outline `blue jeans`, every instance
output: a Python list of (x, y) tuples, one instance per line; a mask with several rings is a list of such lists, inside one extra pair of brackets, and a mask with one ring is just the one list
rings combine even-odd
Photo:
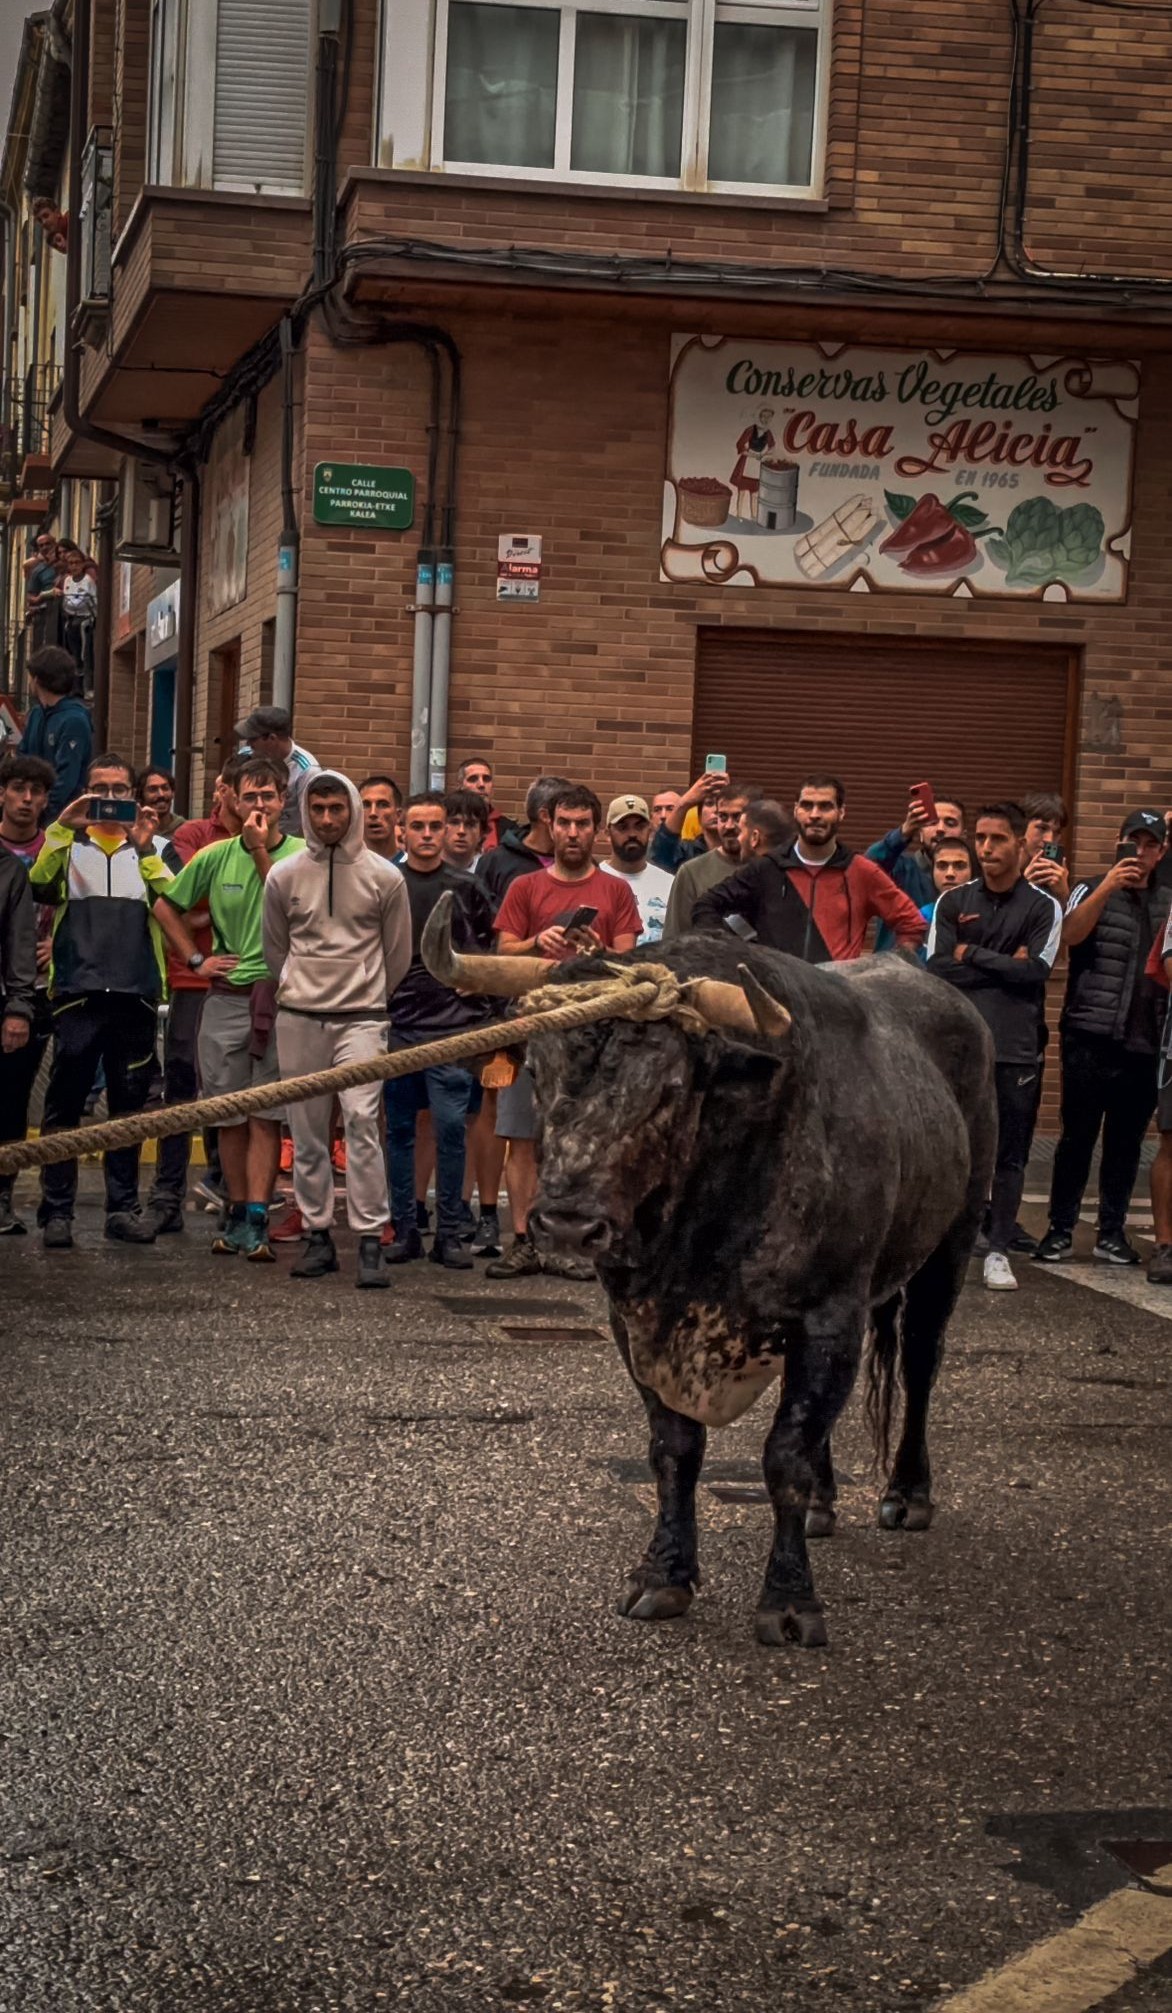
[[(386, 1082), (385, 1091), (389, 1176), (392, 1217), (397, 1233), (415, 1225), (415, 1134), (417, 1114), (430, 1108), (436, 1151), (437, 1235), (457, 1238), (461, 1227), (461, 1206), (465, 1167), (465, 1126), (474, 1081), (470, 1071), (447, 1064)], [(392, 1051), (419, 1044), (392, 1035), (389, 1045)]]

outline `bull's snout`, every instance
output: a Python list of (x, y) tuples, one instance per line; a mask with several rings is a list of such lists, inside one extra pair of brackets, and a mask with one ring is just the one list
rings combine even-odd
[(607, 1250), (611, 1241), (611, 1225), (603, 1218), (567, 1208), (547, 1206), (530, 1214), (529, 1223), (530, 1232), (538, 1241), (566, 1250), (578, 1251), (590, 1257), (598, 1256)]

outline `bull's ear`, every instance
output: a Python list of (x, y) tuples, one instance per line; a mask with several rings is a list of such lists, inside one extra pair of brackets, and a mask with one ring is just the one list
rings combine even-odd
[(792, 1017), (787, 1009), (762, 986), (748, 966), (738, 965), (738, 975), (757, 1027), (763, 1035), (773, 1038), (787, 1037), (792, 1032)]

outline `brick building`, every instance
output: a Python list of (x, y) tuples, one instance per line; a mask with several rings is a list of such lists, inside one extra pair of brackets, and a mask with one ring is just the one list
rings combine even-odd
[[(683, 781), (712, 749), (784, 796), (811, 761), (843, 772), (858, 841), (895, 820), (920, 776), (967, 796), (1063, 785), (1075, 803), (1078, 859), (1101, 860), (1121, 809), (1167, 795), (1172, 719), (1166, 684), (1172, 569), (1166, 550), (1172, 438), (1172, 299), (1166, 254), (1172, 25), (1078, 0), (937, 6), (929, 22), (882, 0), (595, 0), (587, 10), (500, 0), (284, 1), (94, 0), (88, 21), (54, 7), (76, 70), (63, 197), (92, 136), (111, 128), (109, 285), (71, 283), (72, 364), (51, 416), (53, 476), (77, 469), (122, 485), (122, 525), (159, 533), (122, 546), (136, 562), (111, 577), (109, 733), (140, 756), (170, 743), (199, 800), (241, 710), (294, 684), (297, 736), (326, 760), (410, 771), (441, 773), (471, 749), (491, 749), (509, 805), (540, 766), (588, 776), (600, 793)], [(314, 520), (315, 470), (336, 487), (350, 465), (408, 471), (416, 494), (408, 529)], [(499, 541), (541, 540), (537, 598), (499, 598)], [(430, 571), (452, 595), (452, 618), (416, 615)], [(888, 549), (915, 506), (931, 536)]]

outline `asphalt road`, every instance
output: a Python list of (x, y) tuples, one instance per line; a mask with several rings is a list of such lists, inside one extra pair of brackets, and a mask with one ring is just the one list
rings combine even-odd
[[(965, 1293), (934, 1414), (938, 1522), (926, 1537), (880, 1535), (857, 1401), (837, 1446), (846, 1475), (839, 1534), (815, 1558), (832, 1636), (828, 1652), (760, 1649), (751, 1628), (770, 1524), (757, 1466), (765, 1410), (713, 1440), (701, 1507), (705, 1588), (685, 1621), (651, 1627), (617, 1619), (612, 1598), (649, 1529), (642, 1414), (609, 1341), (597, 1291), (544, 1280), (502, 1286), (418, 1264), (382, 1296), (206, 1256), (206, 1219), (146, 1252), (102, 1245), (88, 1204), (77, 1251), (47, 1258), (33, 1238), (0, 1244), (5, 1369), (0, 1635), (0, 2009), (7, 2013), (378, 2008), (700, 2009), (926, 2008), (1067, 1923), (1129, 1876), (1102, 1841), (1172, 1837), (1169, 1761), (1169, 1479), (1172, 1325), (1158, 1313), (1033, 1270), (1016, 1296)], [(1113, 2013), (1169, 2007), (1172, 1973), (1162, 1965), (1109, 2002)]]

